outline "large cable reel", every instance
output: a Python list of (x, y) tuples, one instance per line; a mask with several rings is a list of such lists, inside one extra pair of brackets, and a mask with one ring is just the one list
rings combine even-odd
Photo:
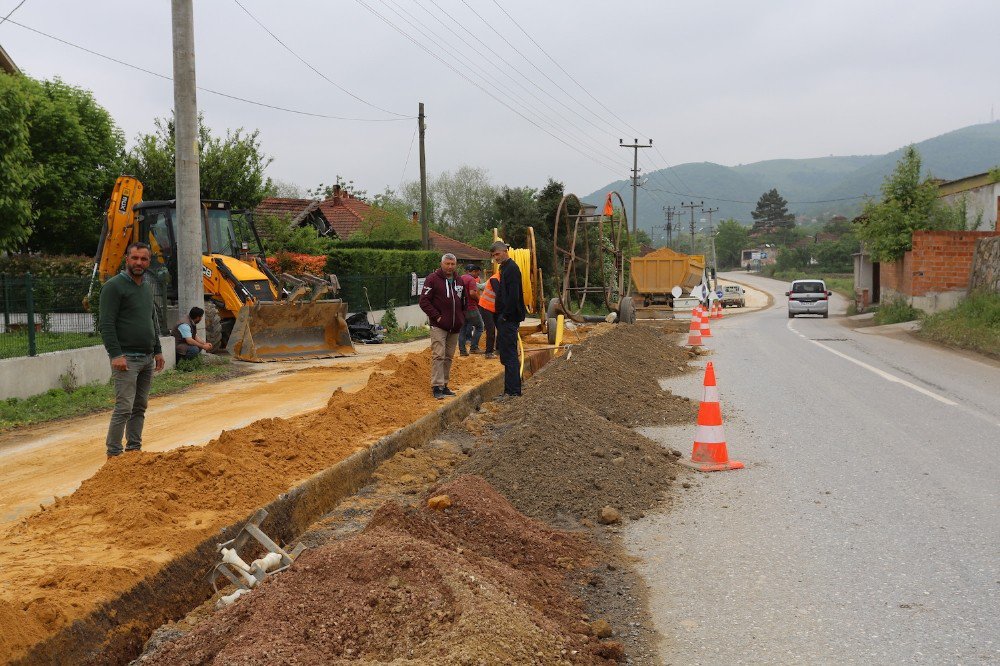
[[(579, 323), (589, 320), (582, 312), (588, 296), (598, 297), (609, 311), (618, 312), (625, 292), (628, 287), (626, 251), (629, 245), (628, 222), (623, 199), (618, 192), (612, 191), (607, 198), (616, 197), (620, 204), (620, 215), (587, 212), (575, 194), (564, 195), (557, 208), (553, 233), (553, 267), (561, 279), (558, 294), (548, 303), (547, 318), (562, 313)], [(570, 203), (575, 204), (576, 213), (570, 213)]]

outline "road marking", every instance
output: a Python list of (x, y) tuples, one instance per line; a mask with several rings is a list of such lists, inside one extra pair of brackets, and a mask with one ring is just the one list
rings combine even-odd
[(949, 406), (959, 406), (957, 403), (938, 394), (903, 379), (897, 376), (877, 368), (817, 341), (809, 338), (792, 327), (792, 320), (789, 320), (786, 325), (789, 330), (805, 340), (869, 371), (891, 382), (897, 383)]

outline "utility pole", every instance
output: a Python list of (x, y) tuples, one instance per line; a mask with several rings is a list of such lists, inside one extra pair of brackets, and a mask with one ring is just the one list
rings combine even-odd
[(185, 314), (193, 307), (201, 307), (204, 301), (202, 275), (202, 221), (200, 191), (197, 100), (196, 95), (194, 22), (192, 0), (172, 0), (172, 23), (175, 117), (176, 174), (175, 189), (177, 218), (178, 296), (179, 314)]
[(714, 208), (708, 208), (701, 211), (708, 215), (708, 229), (711, 242), (712, 260), (712, 265), (713, 271), (716, 275), (715, 280), (715, 288), (717, 289), (718, 285), (717, 272), (717, 258), (716, 254), (714, 230), (712, 220), (712, 213), (719, 211), (718, 207)]
[(666, 233), (667, 247), (671, 246), (672, 240), (673, 218), (677, 213), (675, 206), (664, 206), (663, 209), (666, 219), (666, 223), (665, 227)]
[(422, 246), (424, 250), (430, 250), (429, 227), (429, 222), (427, 214), (427, 186), (426, 169), (425, 146), (425, 126), (424, 103), (420, 102), (418, 116), (419, 140), (419, 161), (420, 179), (421, 199), (420, 203), (421, 209), (420, 214), (421, 224)]
[(632, 234), (633, 239), (637, 233), (637, 190), (639, 182), (637, 161), (638, 149), (652, 147), (652, 139), (647, 140), (649, 145), (639, 144), (637, 139), (633, 139), (633, 144), (624, 144), (621, 138), (619, 142), (620, 147), (626, 148), (630, 148), (634, 150), (634, 162), (632, 172)]
[(690, 249), (690, 254), (694, 255), (695, 243), (695, 231), (694, 208), (703, 208), (704, 202), (702, 201), (697, 203), (693, 202), (685, 203), (682, 202), (681, 207), (690, 209), (690, 236), (691, 240)]

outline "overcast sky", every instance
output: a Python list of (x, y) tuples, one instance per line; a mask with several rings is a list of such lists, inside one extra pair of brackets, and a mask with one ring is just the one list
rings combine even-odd
[[(431, 175), (466, 164), (486, 168), (496, 184), (541, 186), (550, 175), (581, 195), (629, 174), (632, 152), (618, 148), (618, 139), (653, 139), (657, 150), (640, 150), (644, 171), (687, 162), (708, 161), (731, 165), (769, 159), (881, 153), (955, 129), (991, 120), (991, 109), (1000, 114), (1000, 74), (996, 59), (1000, 4), (995, 0), (924, 1), (835, 0), (678, 2), (642, 0), (626, 3), (584, 1), (464, 0), (240, 0), (243, 6), (320, 73), (364, 102), (342, 92), (283, 48), (233, 0), (196, 0), (197, 78), (201, 87), (310, 113), (385, 121), (359, 122), (312, 117), (260, 107), (199, 91), (198, 103), (211, 129), (259, 128), (265, 152), (275, 157), (269, 175), (306, 188), (342, 176), (373, 192), (419, 177), (414, 120), (419, 102), (427, 104), (427, 165)], [(170, 2), (27, 0), (10, 20), (167, 76), (172, 72)], [(63, 45), (11, 23), (0, 25), (0, 43), (23, 71), (37, 78), (55, 77), (87, 89), (110, 111), (131, 142), (138, 132), (152, 131), (154, 117), (170, 115), (173, 103), (172, 83)], [(21, 0), (0, 0), (1, 17)], [(412, 37), (412, 42), (367, 8)]]

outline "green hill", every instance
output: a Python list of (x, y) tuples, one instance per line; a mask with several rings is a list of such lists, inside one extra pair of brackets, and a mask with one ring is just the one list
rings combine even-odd
[[(641, 228), (662, 227), (665, 221), (663, 205), (679, 206), (682, 202), (704, 201), (706, 207), (718, 207), (713, 220), (734, 218), (746, 224), (752, 223), (751, 213), (759, 196), (774, 187), (790, 202), (789, 211), (808, 217), (822, 217), (837, 214), (852, 216), (860, 210), (864, 195), (877, 196), (883, 180), (895, 167), (903, 151), (902, 147), (885, 155), (853, 156), (837, 156), (803, 159), (778, 159), (731, 167), (710, 163), (689, 163), (647, 173), (638, 197), (639, 220)], [(1000, 121), (963, 128), (915, 144), (923, 159), (925, 173), (948, 180), (984, 172), (1000, 163)], [(585, 197), (585, 201), (601, 203), (607, 191), (618, 190), (631, 207), (631, 183), (624, 179), (612, 183)], [(688, 228), (690, 214), (684, 210), (684, 229)], [(657, 229), (653, 238), (663, 235), (662, 229)], [(696, 225), (702, 215), (695, 209)]]

